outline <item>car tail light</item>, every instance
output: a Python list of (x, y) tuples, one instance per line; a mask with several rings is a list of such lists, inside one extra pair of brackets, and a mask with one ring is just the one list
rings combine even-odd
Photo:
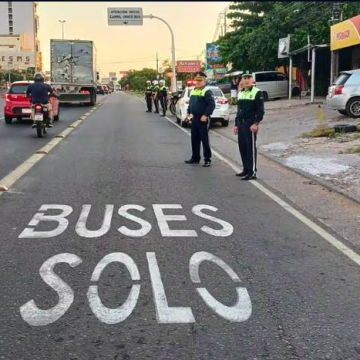
[(42, 106), (40, 105), (36, 105), (35, 108), (35, 110), (40, 111), (42, 110)]
[(6, 94), (6, 101), (22, 100), (26, 99), (26, 95), (24, 94)]
[(226, 99), (218, 99), (217, 102), (219, 104), (227, 104), (228, 102), (228, 100)]
[(87, 90), (80, 90), (80, 93), (83, 94), (89, 94), (91, 93)]
[(335, 89), (335, 95), (340, 95), (342, 94), (342, 90), (344, 87), (344, 85), (337, 85)]

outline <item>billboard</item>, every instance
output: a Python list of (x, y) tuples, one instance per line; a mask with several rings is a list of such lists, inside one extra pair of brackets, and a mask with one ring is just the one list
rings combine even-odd
[(34, 67), (35, 63), (34, 54), (34, 52), (30, 51), (0, 51), (0, 67), (7, 70), (12, 69), (18, 69), (25, 70), (30, 67)]
[(343, 48), (352, 46), (360, 44), (360, 15), (354, 17), (332, 26), (331, 27), (331, 51), (338, 50)]
[(197, 72), (201, 70), (201, 61), (195, 60), (197, 61), (191, 60), (187, 61), (177, 61), (177, 65), (176, 63), (177, 69), (177, 73), (193, 73)]
[(207, 43), (206, 46), (206, 69), (209, 70), (215, 69), (219, 72), (220, 71), (227, 71), (225, 70), (219, 70), (222, 69), (226, 69), (225, 65), (221, 64), (222, 59), (219, 53), (219, 45), (211, 43)]

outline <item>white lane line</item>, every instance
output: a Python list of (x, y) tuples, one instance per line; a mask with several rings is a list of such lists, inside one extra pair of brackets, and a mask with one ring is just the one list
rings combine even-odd
[[(307, 217), (295, 209), (289, 204), (276, 195), (265, 187), (256, 181), (248, 181), (255, 187), (270, 198), (288, 212), (303, 223), (342, 253), (355, 263), (360, 266), (360, 255), (355, 252), (339, 240), (315, 223)], [(241, 172), (241, 169), (233, 163), (224, 157), (216, 151), (212, 149), (213, 154), (220, 160), (227, 164), (230, 167), (237, 173)], [(180, 126), (171, 119), (167, 117), (164, 118), (170, 122), (170, 123), (176, 126), (185, 133), (189, 136), (192, 136), (189, 132)]]
[[(77, 120), (70, 125), (64, 130), (60, 134), (56, 135), (46, 144), (33, 155), (31, 156), (21, 164), (14, 170), (6, 176), (0, 180), (0, 196), (5, 192), (9, 190), (11, 186), (30, 170), (31, 168), (52, 150), (65, 138), (80, 124), (90, 115), (88, 111), (87, 116), (85, 114), (81, 115), (83, 120)], [(96, 105), (90, 110), (95, 111), (100, 104), (100, 103)]]

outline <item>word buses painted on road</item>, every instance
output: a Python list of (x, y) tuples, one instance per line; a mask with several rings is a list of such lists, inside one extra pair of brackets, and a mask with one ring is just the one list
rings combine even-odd
[[(113, 252), (103, 257), (94, 268), (90, 281), (96, 283), (89, 286), (87, 293), (87, 297), (91, 310), (100, 321), (107, 324), (117, 324), (127, 319), (133, 312), (138, 302), (141, 288), (141, 276), (137, 265), (130, 256), (122, 252)], [(192, 255), (189, 261), (189, 276), (198, 294), (209, 308), (222, 318), (231, 322), (243, 322), (250, 318), (252, 311), (252, 304), (246, 288), (238, 286), (241, 280), (231, 267), (220, 258), (208, 252), (200, 251)], [(32, 326), (44, 326), (54, 323), (65, 315), (74, 301), (74, 290), (54, 272), (54, 267), (58, 264), (64, 263), (73, 268), (80, 267), (84, 260), (75, 254), (65, 252), (53, 256), (44, 262), (40, 268), (39, 273), (44, 282), (52, 288), (58, 295), (58, 303), (50, 309), (40, 309), (32, 299), (20, 307), (20, 313), (23, 320)], [(157, 258), (155, 252), (146, 252), (146, 256), (156, 313), (156, 318), (159, 324), (194, 323), (195, 319), (194, 313), (190, 307), (173, 307), (169, 306)], [(73, 207), (66, 205), (49, 204), (42, 206), (19, 236), (20, 239), (42, 239), (56, 237), (63, 233), (69, 226), (68, 216), (73, 212)], [(127, 269), (133, 283), (126, 301), (116, 309), (106, 307), (102, 302), (99, 295), (98, 284), (106, 267), (113, 263), (122, 263)], [(222, 269), (234, 283), (237, 296), (237, 300), (233, 306), (225, 305), (215, 298), (205, 287), (200, 287), (201, 279), (199, 273), (200, 265), (204, 262), (208, 262)], [(194, 230), (180, 230), (170, 229), (169, 222), (184, 221), (188, 219), (183, 215), (169, 215), (164, 213), (165, 210), (178, 210), (183, 208), (178, 204), (153, 204), (152, 206), (162, 237), (197, 237), (198, 233)], [(110, 230), (115, 206), (107, 204), (105, 208), (101, 227), (97, 230), (88, 230), (87, 223), (92, 206), (84, 204), (75, 227), (76, 234), (84, 238), (98, 238), (105, 235)], [(139, 205), (131, 204), (122, 206), (116, 211), (120, 216), (137, 224), (141, 227), (135, 230), (122, 225), (117, 231), (129, 237), (137, 238), (146, 236), (152, 229), (151, 223), (129, 212), (136, 211), (143, 212), (145, 208)], [(192, 214), (216, 224), (216, 228), (205, 225), (199, 229), (210, 236), (225, 237), (232, 235), (234, 229), (230, 223), (205, 213), (204, 211), (217, 212), (217, 208), (207, 205), (197, 205), (192, 208)], [(45, 231), (35, 230), (41, 222), (53, 222), (57, 226), (53, 229)], [(58, 214), (47, 214), (48, 211), (58, 211)]]

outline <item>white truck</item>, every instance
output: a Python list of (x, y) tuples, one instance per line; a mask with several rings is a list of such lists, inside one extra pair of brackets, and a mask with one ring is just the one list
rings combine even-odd
[(60, 103), (85, 103), (93, 106), (96, 102), (96, 92), (97, 82), (99, 75), (96, 69), (96, 49), (93, 41), (81, 40), (58, 40), (50, 39), (51, 59), (51, 84), (56, 90), (58, 94)]

